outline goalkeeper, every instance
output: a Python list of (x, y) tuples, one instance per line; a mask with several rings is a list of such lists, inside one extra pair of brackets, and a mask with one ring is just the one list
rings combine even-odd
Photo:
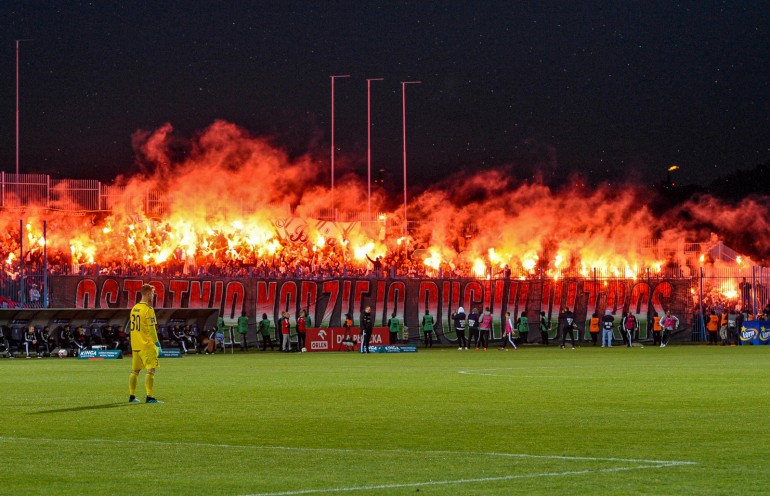
[(131, 372), (129, 378), (129, 403), (136, 403), (141, 402), (135, 396), (140, 369), (146, 369), (145, 381), (146, 403), (160, 403), (153, 395), (155, 372), (159, 365), (160, 345), (157, 334), (155, 313), (151, 305), (155, 291), (153, 285), (145, 284), (141, 287), (141, 299), (131, 310), (129, 323), (132, 357)]

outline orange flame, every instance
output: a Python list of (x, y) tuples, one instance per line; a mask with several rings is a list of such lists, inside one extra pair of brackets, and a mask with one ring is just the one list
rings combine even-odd
[[(235, 125), (217, 121), (192, 141), (186, 161), (175, 164), (169, 154), (172, 130), (168, 125), (152, 133), (137, 132), (134, 138), (139, 158), (147, 167), (145, 174), (117, 179), (109, 213), (79, 217), (31, 205), (26, 209), (26, 246), (36, 257), (46, 242), (50, 257), (62, 256), (71, 264), (133, 264), (159, 266), (177, 264), (192, 267), (221, 263), (289, 265), (312, 260), (315, 264), (344, 264), (362, 268), (370, 266), (367, 258), (382, 257), (385, 264), (416, 248), (423, 250), (412, 262), (423, 270), (445, 269), (482, 277), (506, 268), (519, 277), (536, 274), (557, 280), (568, 273), (636, 278), (645, 273), (660, 274), (669, 263), (685, 263), (682, 247), (666, 252), (639, 242), (655, 234), (658, 245), (679, 247), (690, 233), (656, 218), (632, 191), (621, 195), (607, 186), (591, 191), (554, 191), (540, 183), (511, 186), (509, 175), (497, 169), (467, 177), (454, 177), (454, 186), (441, 185), (414, 196), (410, 206), (410, 219), (419, 219), (419, 224), (404, 238), (399, 207), (391, 207), (384, 193), (376, 193), (372, 199), (378, 215), (360, 223), (333, 222), (326, 226), (317, 221), (322, 211), (342, 205), (331, 205), (330, 191), (318, 185), (320, 167), (309, 155), (293, 159), (263, 139), (252, 137)], [(347, 175), (338, 183), (344, 192), (345, 210), (366, 212), (366, 186)], [(13, 236), (8, 235), (0, 253), (8, 266), (17, 260)], [(9, 234), (18, 229), (18, 213), (1, 212), (0, 224)], [(48, 239), (42, 238), (42, 220), (49, 220)], [(744, 256), (735, 260), (741, 268), (750, 264)], [(725, 216), (726, 226), (735, 216)]]

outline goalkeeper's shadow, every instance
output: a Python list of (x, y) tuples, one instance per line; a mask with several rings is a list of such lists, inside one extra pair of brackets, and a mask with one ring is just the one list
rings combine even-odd
[(87, 405), (75, 407), (55, 409), (37, 411), (32, 413), (36, 414), (46, 414), (61, 413), (82, 411), (91, 410), (108, 409), (112, 408), (127, 407), (133, 406), (132, 404), (123, 402), (117, 403), (112, 403), (96, 405)]

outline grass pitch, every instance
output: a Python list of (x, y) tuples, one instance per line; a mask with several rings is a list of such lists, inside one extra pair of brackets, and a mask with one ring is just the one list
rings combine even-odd
[[(94, 361), (63, 359), (0, 360), (0, 412), (3, 428), (0, 437), (0, 492), (8, 494), (185, 494), (261, 495), (350, 494), (372, 495), (649, 494), (758, 494), (766, 491), (770, 480), (764, 464), (769, 457), (768, 398), (770, 347), (716, 348), (689, 346), (599, 349), (588, 346), (576, 350), (532, 347), (513, 352), (435, 349), (408, 354), (311, 353), (291, 354), (255, 352), (161, 360), (154, 393), (164, 404), (127, 404), (128, 360)], [(143, 397), (143, 373), (137, 393)]]

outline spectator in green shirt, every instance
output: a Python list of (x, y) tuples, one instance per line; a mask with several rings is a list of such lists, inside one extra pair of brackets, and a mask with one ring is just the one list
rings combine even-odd
[(258, 324), (258, 329), (261, 337), (262, 343), (262, 351), (266, 351), (268, 344), (272, 352), (274, 348), (270, 335), (270, 328), (271, 322), (268, 320), (266, 312), (262, 314), (262, 320)]
[(528, 342), (528, 335), (529, 327), (528, 318), (525, 311), (522, 311), (520, 316), (516, 324), (519, 336), (519, 343), (523, 344)]
[(249, 320), (248, 317), (244, 311), (237, 321), (237, 329), (240, 336), (240, 347), (241, 351), (247, 351), (248, 349), (247, 337), (249, 324)]
[(398, 343), (399, 320), (396, 317), (396, 312), (393, 312), (388, 322), (389, 331), (390, 335), (389, 344), (393, 345)]
[(421, 324), (424, 333), (425, 339), (425, 347), (432, 347), (433, 343), (433, 334), (435, 321), (433, 316), (430, 314), (429, 309), (426, 308)]

